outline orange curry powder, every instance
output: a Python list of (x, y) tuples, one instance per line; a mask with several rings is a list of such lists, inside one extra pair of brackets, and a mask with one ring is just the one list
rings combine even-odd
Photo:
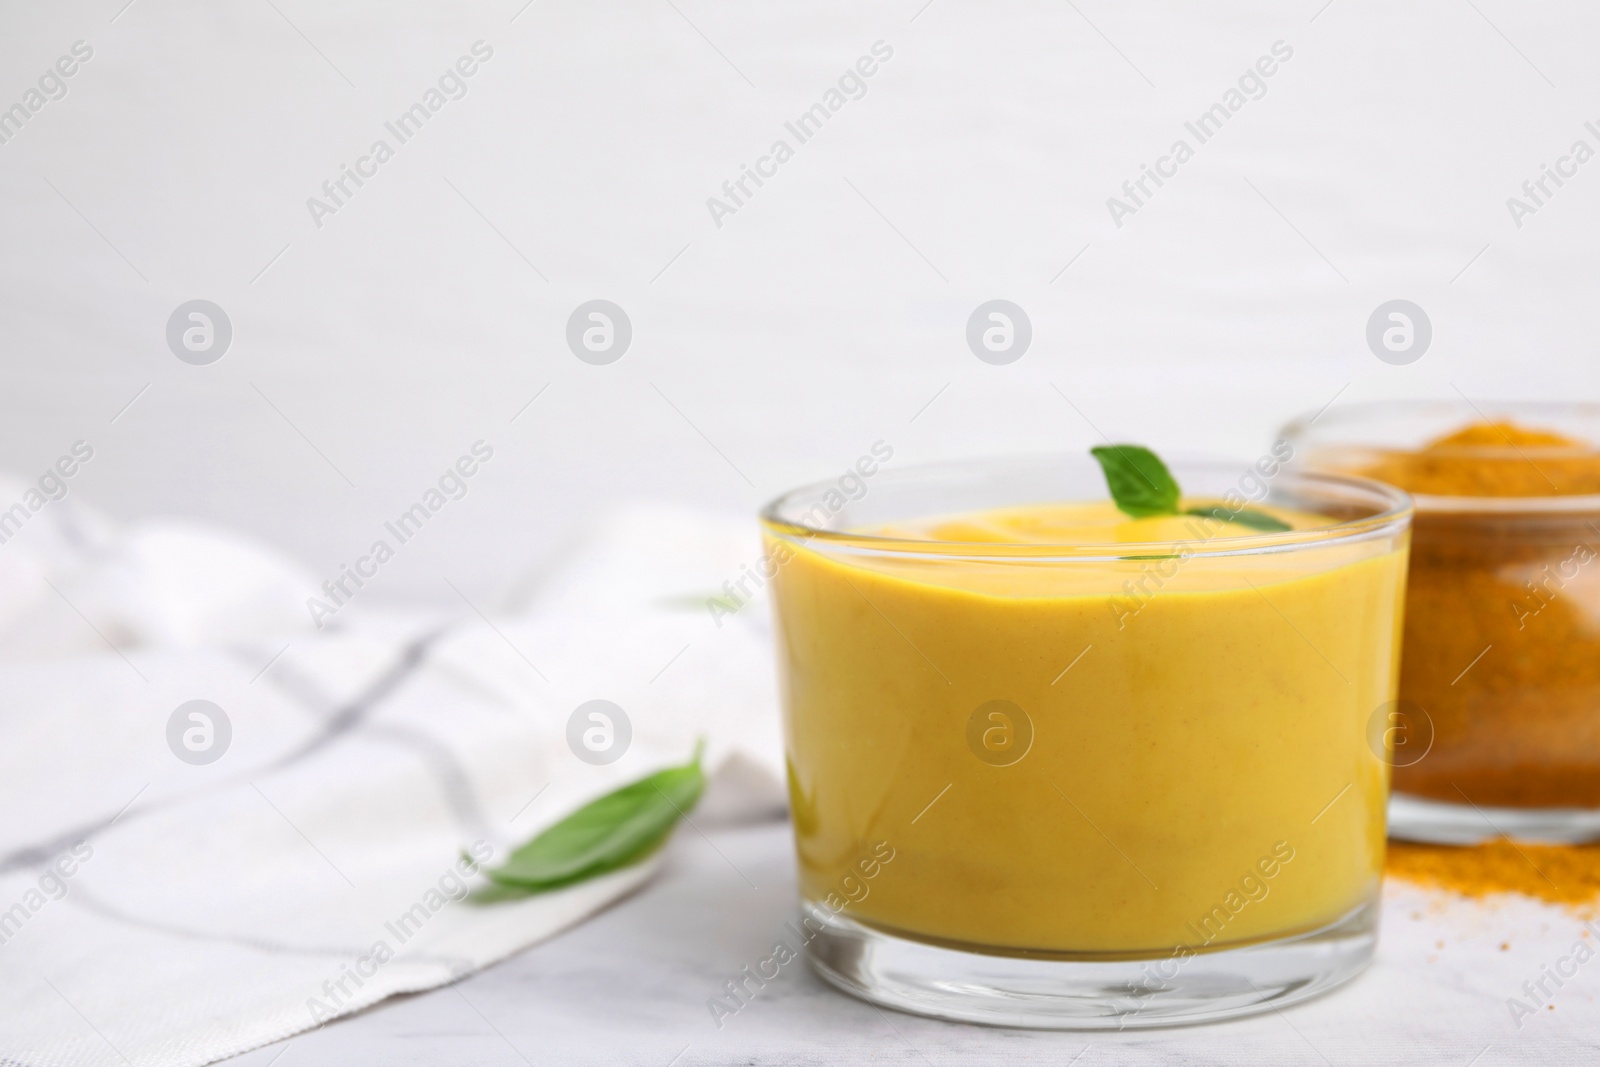
[(1414, 452), (1390, 452), (1360, 472), (1365, 476), (1389, 483), (1412, 493), (1440, 496), (1509, 497), (1600, 494), (1600, 454), (1590, 445), (1553, 432), (1531, 429), (1504, 422), (1488, 422), (1471, 425), (1434, 441)]
[(1431, 727), (1431, 747), (1418, 762), (1394, 767), (1393, 788), (1412, 795), (1483, 806), (1600, 808), (1600, 562), (1600, 508), (1512, 507), (1430, 502), (1425, 497), (1544, 498), (1600, 494), (1600, 454), (1591, 444), (1506, 423), (1481, 423), (1443, 437), (1414, 452), (1388, 452), (1354, 471), (1424, 496), (1418, 503), (1408, 583), (1400, 697), (1422, 708)]
[(1523, 844), (1500, 839), (1476, 846), (1464, 847), (1425, 845), (1394, 841), (1389, 842), (1386, 867), (1388, 876), (1478, 899), (1497, 893), (1514, 893), (1568, 907), (1585, 915), (1593, 913), (1600, 902), (1600, 845), (1558, 846)]

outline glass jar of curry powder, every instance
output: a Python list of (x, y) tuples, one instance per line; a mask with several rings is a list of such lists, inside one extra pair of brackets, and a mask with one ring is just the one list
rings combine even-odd
[(1398, 701), (1372, 710), (1368, 742), (1392, 761), (1391, 837), (1445, 843), (1468, 843), (1500, 836), (1561, 842), (1600, 839), (1600, 446), (1600, 405), (1583, 403), (1478, 403), (1464, 402), (1388, 402), (1348, 406), (1296, 421), (1283, 431), (1299, 466), (1371, 477), (1410, 492), (1416, 504)]

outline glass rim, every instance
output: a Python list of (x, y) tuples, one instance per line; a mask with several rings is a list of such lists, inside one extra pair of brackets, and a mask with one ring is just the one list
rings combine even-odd
[[(759, 510), (758, 519), (773, 533), (807, 542), (928, 558), (1060, 560), (1107, 560), (1146, 556), (1169, 557), (1175, 547), (1187, 547), (1186, 558), (1249, 555), (1321, 547), (1350, 542), (1408, 526), (1414, 514), (1411, 494), (1384, 483), (1358, 476), (1283, 468), (1269, 480), (1274, 484), (1289, 483), (1332, 496), (1335, 490), (1364, 497), (1376, 510), (1370, 515), (1303, 530), (1254, 532), (1236, 536), (1132, 542), (995, 542), (896, 537), (822, 528), (784, 513), (837, 487), (836, 480), (814, 481), (782, 493)], [(980, 459), (927, 463), (878, 472), (895, 480), (934, 476), (976, 477), (985, 472), (1047, 464), (1077, 464), (1099, 470), (1092, 458), (1076, 453), (1037, 453)], [(1253, 463), (1181, 456), (1169, 462), (1176, 469), (1206, 467), (1233, 475), (1254, 470)], [(1008, 507), (1039, 502), (1020, 500)]]
[[(1516, 496), (1452, 495), (1411, 492), (1418, 514), (1476, 515), (1505, 518), (1600, 513), (1600, 494), (1537, 494)], [(1380, 419), (1385, 412), (1420, 413), (1430, 411), (1459, 414), (1464, 412), (1487, 418), (1477, 405), (1466, 399), (1431, 398), (1415, 399), (1400, 398), (1357, 402), (1341, 406), (1338, 410), (1302, 414), (1284, 425), (1278, 436), (1292, 440), (1309, 438), (1316, 423), (1328, 417), (1327, 425)], [(1530, 455), (1542, 457), (1600, 456), (1600, 441), (1574, 447), (1563, 446), (1467, 445), (1453, 446), (1438, 453), (1446, 456), (1517, 457), (1531, 461)], [(1488, 407), (1499, 412), (1574, 416), (1593, 419), (1600, 427), (1600, 403), (1592, 401), (1524, 400), (1492, 403)], [(1308, 444), (1308, 448), (1336, 453), (1411, 454), (1417, 451), (1368, 441), (1329, 442), (1319, 445)]]

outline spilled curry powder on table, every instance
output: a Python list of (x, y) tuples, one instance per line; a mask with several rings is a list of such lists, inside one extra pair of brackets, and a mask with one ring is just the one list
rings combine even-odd
[(1500, 839), (1473, 846), (1426, 845), (1391, 840), (1388, 845), (1386, 872), (1387, 876), (1476, 899), (1502, 893), (1513, 893), (1565, 907), (1586, 918), (1600, 913), (1600, 844), (1574, 845), (1537, 845)]

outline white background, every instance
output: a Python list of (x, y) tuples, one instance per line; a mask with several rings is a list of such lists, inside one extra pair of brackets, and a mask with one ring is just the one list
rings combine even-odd
[[(37, 4), (8, 0), (0, 11), (0, 108), (13, 104), (80, 38), (95, 56), (0, 152), (0, 466), (33, 476), (81, 437), (97, 449), (72, 491), (122, 517), (179, 513), (229, 524), (287, 548), (325, 576), (354, 559), (477, 438), (497, 451), (470, 489), (386, 568), (369, 598), (449, 598), (442, 576), (491, 603), (608, 505), (643, 495), (745, 513), (796, 482), (834, 476), (879, 438), (895, 447), (895, 463), (1092, 445), (1098, 431), (1170, 450), (1253, 455), (1293, 413), (1382, 396), (1591, 397), (1595, 391), (1597, 160), (1517, 229), (1505, 199), (1600, 120), (1599, 11), (1577, 2), (1106, 3), (717, 3), (706, 0), (425, 4), (138, 0)], [(336, 216), (315, 227), (305, 203), (480, 38), (494, 57)], [(715, 227), (705, 202), (880, 39), (895, 56), (738, 214)], [(1294, 58), (1120, 230), (1105, 203), (1279, 39)], [(986, 366), (965, 347), (965, 322), (976, 304), (998, 296), (1023, 305), (1035, 327), (1032, 348), (1012, 366)], [(1422, 304), (1434, 322), (1433, 348), (1414, 366), (1385, 366), (1364, 345), (1367, 315), (1399, 296)], [(633, 345), (618, 364), (586, 366), (565, 347), (566, 317), (594, 297), (616, 300), (633, 319)], [(233, 320), (234, 343), (220, 363), (190, 367), (166, 349), (166, 318), (193, 297), (217, 301)]]

